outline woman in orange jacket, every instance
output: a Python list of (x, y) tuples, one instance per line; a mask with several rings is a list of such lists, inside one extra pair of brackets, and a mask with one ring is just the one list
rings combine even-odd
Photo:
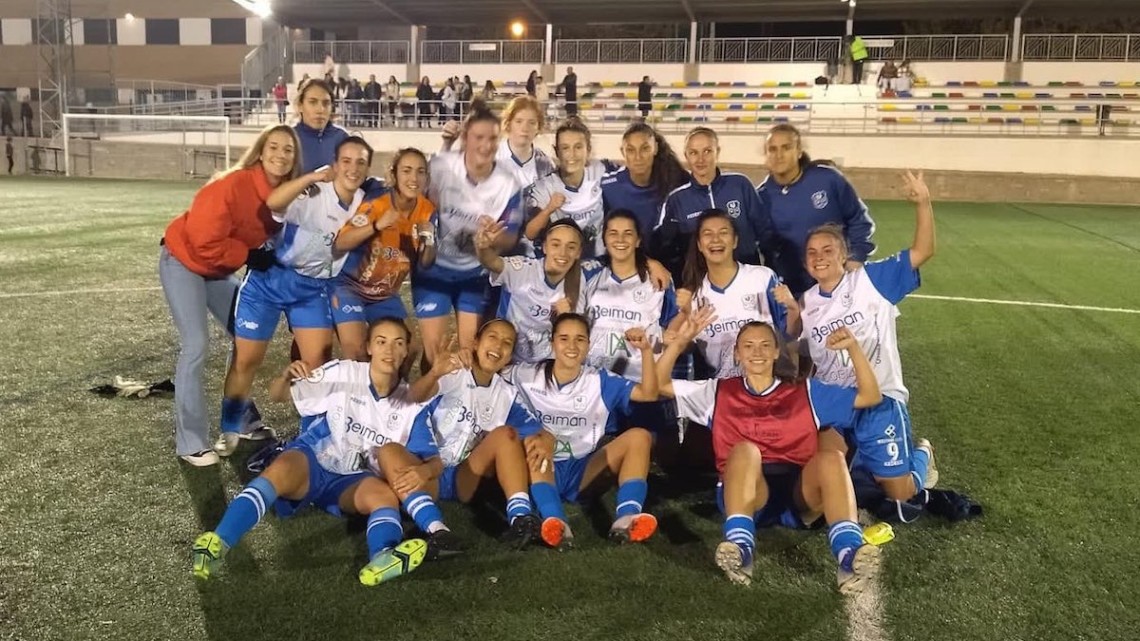
[[(198, 191), (189, 209), (170, 223), (162, 240), (159, 261), (159, 276), (181, 343), (175, 378), (175, 430), (177, 455), (192, 465), (205, 466), (217, 463), (218, 457), (209, 444), (203, 376), (208, 347), (207, 311), (232, 333), (232, 307), (239, 282), (234, 273), (245, 264), (252, 269), (265, 269), (273, 262), (273, 252), (260, 248), (280, 228), (265, 202), (274, 187), (298, 175), (301, 161), (300, 144), (293, 129), (286, 125), (275, 125), (265, 129), (234, 166), (216, 176)], [(268, 429), (259, 429), (250, 436), (264, 438), (270, 435)], [(250, 422), (258, 420), (254, 408)]]

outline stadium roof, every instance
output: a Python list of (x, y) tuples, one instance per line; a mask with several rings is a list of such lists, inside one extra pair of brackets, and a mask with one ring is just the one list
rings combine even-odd
[[(535, 24), (643, 23), (738, 22), (845, 20), (848, 11), (847, 0), (320, 0), (273, 0), (273, 9), (279, 21), (291, 26), (344, 21), (415, 25), (504, 25), (514, 20)], [(1027, 16), (1069, 14), (1087, 15), (1101, 10), (1107, 14), (1137, 8), (1136, 0), (857, 0), (856, 19), (928, 19), (974, 17), (1013, 16), (1025, 6)]]

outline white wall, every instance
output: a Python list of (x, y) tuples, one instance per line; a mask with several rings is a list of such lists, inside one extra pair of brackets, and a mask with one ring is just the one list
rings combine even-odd
[[(375, 74), (379, 83), (386, 83), (389, 77), (394, 75), (400, 83), (406, 82), (407, 66), (403, 64), (369, 64), (359, 63), (357, 64), (345, 65), (352, 78), (360, 79), (362, 82), (366, 82), (370, 74)], [(294, 64), (293, 69), (293, 89), (306, 72), (312, 78), (324, 78), (324, 65), (320, 63), (314, 64)]]
[(787, 82), (813, 82), (816, 77), (826, 72), (825, 63), (702, 63), (699, 68), (699, 77), (702, 82), (735, 82), (744, 81), (751, 85), (758, 85), (766, 81)]
[[(1004, 79), (1005, 71), (1005, 63), (1000, 61), (954, 62), (914, 61), (911, 66), (912, 70), (918, 77), (927, 79), (931, 85), (942, 85), (949, 81), (1000, 81)], [(883, 63), (868, 63), (864, 70), (868, 83), (873, 83)]]
[(1102, 81), (1123, 81), (1140, 82), (1140, 64), (1134, 63), (1104, 62), (1052, 62), (1034, 61), (1023, 63), (1023, 79), (1034, 84), (1044, 85), (1051, 81), (1077, 81), (1089, 85), (1095, 85)]
[(565, 73), (566, 66), (573, 66), (578, 77), (579, 85), (592, 82), (604, 82), (608, 81), (619, 82), (639, 83), (646, 74), (659, 85), (667, 85), (675, 81), (681, 81), (684, 77), (684, 64), (560, 64), (556, 66), (557, 76), (554, 82), (560, 82)]
[[(541, 64), (420, 64), (420, 75), (429, 77), (433, 85), (437, 85), (449, 77), (468, 75), (481, 87), (489, 79), (499, 86), (505, 81), (512, 81), (525, 84), (530, 72), (534, 70), (541, 74)], [(549, 82), (557, 82), (555, 79), (545, 78)]]

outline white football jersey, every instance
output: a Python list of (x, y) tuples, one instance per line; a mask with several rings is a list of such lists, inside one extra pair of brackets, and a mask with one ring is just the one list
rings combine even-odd
[(516, 234), (522, 219), (521, 200), (521, 185), (512, 172), (497, 162), (490, 176), (478, 184), (473, 184), (468, 177), (462, 152), (444, 152), (433, 156), (429, 165), (430, 179), (428, 197), (438, 208), (438, 227), (436, 267), (452, 271), (479, 273), (481, 269), (474, 247), (474, 237), (482, 218), (507, 223), (510, 232)]
[(312, 371), (308, 378), (295, 380), (290, 391), (295, 405), (302, 417), (324, 415), (324, 420), (315, 422), (298, 437), (297, 441), (306, 445), (314, 452), (320, 465), (330, 473), (349, 474), (366, 471), (379, 472), (373, 449), (391, 442), (404, 444), (410, 452), (424, 458), (434, 457), (436, 450), (426, 418), (426, 403), (411, 402), (407, 383), (401, 382), (388, 396), (380, 397), (371, 383), (368, 363), (336, 359)]
[(803, 295), (802, 324), (802, 337), (808, 344), (812, 358), (817, 368), (815, 376), (826, 383), (851, 387), (855, 386), (854, 370), (847, 352), (829, 350), (826, 346), (827, 336), (840, 327), (848, 327), (866, 355), (878, 380), (882, 394), (907, 403), (910, 394), (904, 385), (897, 337), (896, 320), (899, 314), (896, 304), (920, 286), (920, 273), (911, 267), (909, 250), (882, 260), (868, 263), (861, 269), (845, 273), (833, 292), (822, 293), (817, 283)]
[[(490, 285), (503, 287), (498, 309), (497, 316), (511, 322), (518, 333), (514, 351), (514, 360), (518, 362), (535, 363), (551, 357), (552, 316), (553, 304), (565, 297), (564, 280), (553, 286), (546, 279), (544, 260), (519, 256), (503, 257), (504, 267), (501, 273), (490, 275)], [(585, 307), (585, 296), (580, 292), (575, 311), (581, 313)], [(582, 276), (582, 290), (585, 290), (586, 276)]]
[(537, 415), (544, 428), (556, 437), (554, 460), (581, 459), (593, 453), (604, 434), (617, 429), (617, 415), (627, 414), (630, 394), (635, 386), (634, 382), (588, 366), (583, 366), (581, 373), (575, 380), (562, 386), (547, 384), (544, 364), (522, 364), (509, 367), (504, 374), (514, 385)]
[(600, 161), (595, 160), (588, 163), (585, 168), (583, 182), (576, 188), (567, 186), (557, 171), (539, 179), (530, 190), (527, 200), (527, 210), (540, 209), (547, 207), (554, 194), (561, 193), (565, 198), (564, 204), (550, 215), (550, 221), (571, 217), (583, 232), (582, 256), (590, 258), (603, 255), (605, 251), (602, 235), (604, 212), (601, 183), (605, 168)]
[(665, 291), (657, 291), (649, 280), (642, 281), (637, 274), (619, 281), (609, 268), (603, 268), (591, 277), (586, 287), (586, 314), (591, 321), (591, 337), (587, 364), (600, 369), (605, 369), (624, 377), (640, 380), (642, 369), (640, 352), (626, 345), (625, 332), (634, 327), (645, 329), (656, 354), (662, 351), (662, 331), (677, 314), (676, 297), (672, 284)]
[(486, 434), (501, 426), (511, 426), (523, 437), (536, 433), (542, 428), (536, 415), (530, 411), (513, 386), (499, 375), (493, 375), (490, 385), (482, 386), (477, 384), (470, 370), (461, 369), (442, 377), (439, 382), (439, 395), (431, 404), (431, 425), (444, 467), (455, 466), (464, 461)]
[(555, 163), (547, 154), (535, 145), (532, 156), (524, 161), (517, 158), (511, 150), (507, 139), (505, 135), (500, 141), (495, 158), (496, 164), (511, 172), (515, 177), (521, 188), (529, 189), (538, 179), (546, 176), (555, 170)]
[(738, 273), (724, 290), (711, 284), (707, 276), (693, 298), (694, 304), (699, 307), (714, 305), (716, 320), (694, 340), (699, 352), (714, 373), (712, 378), (728, 378), (741, 375), (742, 371), (736, 363), (734, 349), (739, 330), (749, 322), (758, 321), (773, 324), (780, 333), (786, 331), (785, 312), (783, 307), (775, 301), (771, 290), (780, 282), (772, 270), (766, 267), (737, 263)]
[(364, 196), (364, 190), (357, 189), (352, 201), (346, 207), (341, 203), (331, 182), (316, 183), (318, 192), (312, 196), (295, 199), (284, 212), (273, 214), (274, 218), (284, 224), (273, 241), (277, 261), (305, 276), (325, 279), (337, 276), (348, 257), (347, 253), (336, 256), (333, 252), (333, 243), (337, 234), (346, 222), (354, 215)]

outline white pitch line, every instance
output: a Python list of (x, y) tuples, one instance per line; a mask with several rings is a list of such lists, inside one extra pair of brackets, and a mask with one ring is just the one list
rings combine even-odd
[(908, 298), (949, 301), (994, 304), (1018, 306), (1028, 306), (1061, 309), (1132, 314), (1140, 314), (1140, 309), (1116, 308), (1080, 305), (1072, 305), (1042, 302), (962, 297), (917, 294), (910, 294)]
[(159, 291), (162, 287), (154, 286), (147, 287), (119, 288), (97, 289), (84, 289), (49, 291), (17, 292), (11, 293), (0, 293), (0, 299), (49, 296), (81, 295), (152, 291)]
[[(848, 641), (890, 641), (885, 626), (884, 602), (881, 584), (881, 572), (885, 564), (881, 561), (878, 570), (867, 581), (862, 592), (855, 596), (848, 595), (843, 598), (847, 622), (847, 633), (846, 637)], [(867, 510), (860, 510), (858, 516), (859, 524), (865, 528), (877, 521)]]

